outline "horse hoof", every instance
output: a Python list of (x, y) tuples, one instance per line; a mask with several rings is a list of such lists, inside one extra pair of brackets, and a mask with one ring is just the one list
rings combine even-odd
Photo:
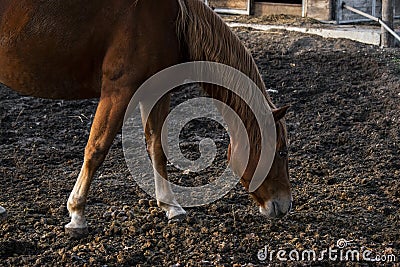
[(184, 214), (180, 214), (176, 216), (172, 217), (174, 218), (169, 219), (168, 223), (170, 224), (182, 222), (186, 217), (186, 213)]
[(7, 214), (6, 210), (2, 207), (0, 205), (0, 221), (4, 220), (7, 216)]
[(74, 228), (66, 226), (65, 227), (65, 233), (71, 237), (71, 238), (75, 239), (79, 239), (85, 237), (89, 234), (88, 227), (80, 228)]

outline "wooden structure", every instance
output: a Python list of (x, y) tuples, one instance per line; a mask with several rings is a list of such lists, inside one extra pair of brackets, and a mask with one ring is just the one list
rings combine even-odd
[[(341, 9), (343, 3), (356, 8), (371, 15), (380, 17), (382, 8), (382, 0), (204, 0), (218, 12), (222, 13), (239, 14), (269, 15), (276, 14), (283, 14), (294, 15), (312, 18), (320, 20), (329, 21), (335, 20), (339, 23), (344, 23), (367, 20), (365, 18), (348, 10)], [(400, 16), (400, 0), (392, 0), (393, 2), (395, 12), (394, 13), (395, 16)]]
[[(382, 0), (382, 19), (385, 24), (391, 29), (393, 29), (393, 19), (394, 1), (392, 0)], [(385, 26), (386, 25), (382, 24), (382, 30), (381, 45), (384, 47), (393, 47), (394, 45), (394, 39), (390, 32), (386, 30)]]

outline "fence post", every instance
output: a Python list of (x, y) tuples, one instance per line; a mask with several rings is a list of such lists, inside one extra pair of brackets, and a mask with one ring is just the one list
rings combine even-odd
[[(393, 28), (393, 14), (394, 10), (393, 5), (393, 0), (382, 0), (382, 21), (386, 23), (392, 30)], [(382, 47), (393, 47), (394, 45), (394, 40), (392, 35), (382, 26), (381, 29), (382, 29), (381, 38), (381, 43)]]

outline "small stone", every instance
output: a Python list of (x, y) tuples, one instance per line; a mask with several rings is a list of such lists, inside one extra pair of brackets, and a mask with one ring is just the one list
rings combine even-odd
[(152, 198), (149, 202), (149, 205), (152, 207), (157, 207), (157, 200), (153, 199)]
[(130, 211), (126, 214), (128, 215), (128, 219), (130, 220), (134, 219), (135, 215), (133, 211)]
[(108, 219), (110, 219), (112, 216), (112, 212), (108, 211), (107, 211), (103, 214), (103, 218)]
[(121, 263), (125, 260), (124, 259), (122, 252), (121, 252), (117, 255), (117, 259), (119, 263)]
[(126, 217), (126, 213), (124, 212), (118, 212), (116, 216), (116, 218), (120, 219), (121, 218)]
[(130, 233), (135, 234), (136, 232), (136, 228), (133, 226), (129, 226), (128, 230), (129, 230)]
[(146, 199), (141, 199), (138, 201), (139, 205), (142, 205), (147, 206), (149, 203), (150, 202)]
[(122, 210), (126, 212), (130, 210), (130, 206), (126, 205), (124, 205), (122, 209)]

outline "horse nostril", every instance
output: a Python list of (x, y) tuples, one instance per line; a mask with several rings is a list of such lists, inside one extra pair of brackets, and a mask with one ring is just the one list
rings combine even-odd
[(294, 209), (293, 202), (292, 200), (290, 203), (290, 205), (288, 211), (288, 212), (292, 211), (293, 207)]
[(273, 200), (272, 207), (273, 205), (273, 210), (276, 217), (278, 217), (279, 210), (277, 206), (277, 203), (274, 201)]
[(279, 207), (278, 203), (274, 201), (273, 204), (274, 213), (277, 218), (279, 218), (283, 217), (286, 213), (287, 212), (282, 212), (280, 208)]

